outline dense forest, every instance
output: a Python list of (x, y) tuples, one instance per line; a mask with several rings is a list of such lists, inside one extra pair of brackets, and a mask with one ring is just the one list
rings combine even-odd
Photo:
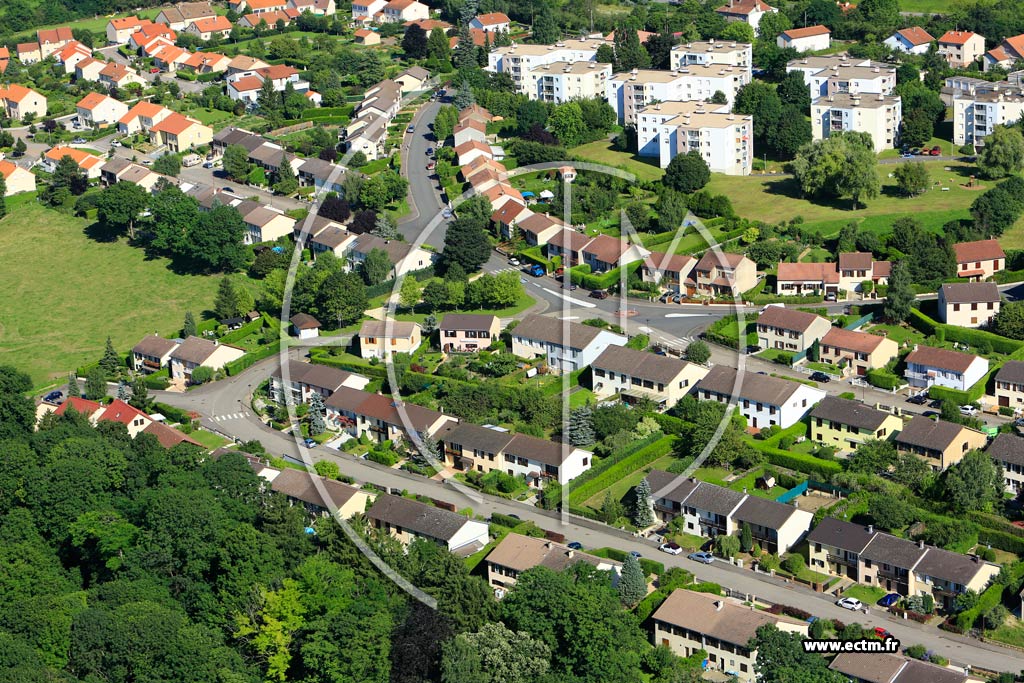
[[(662, 648), (652, 648), (636, 614), (624, 609), (607, 575), (585, 564), (561, 574), (542, 568), (525, 573), (518, 586), (499, 605), (481, 577), (469, 574), (464, 563), (433, 542), (415, 541), (406, 551), (389, 537), (374, 541), (379, 553), (413, 583), (438, 599), (437, 612), (408, 596), (373, 568), (333, 521), (319, 520), (315, 535), (306, 534), (306, 511), (265, 488), (242, 455), (205, 456), (200, 449), (183, 444), (167, 451), (147, 433), (131, 439), (121, 423), (104, 422), (95, 428), (76, 413), (44, 418), (37, 431), (28, 375), (0, 366), (0, 683), (85, 682), (245, 683), (263, 681), (315, 683), (444, 681), (454, 683), (650, 680), (654, 683), (693, 680), (693, 666)], [(245, 450), (260, 451), (259, 443), (248, 443)]]

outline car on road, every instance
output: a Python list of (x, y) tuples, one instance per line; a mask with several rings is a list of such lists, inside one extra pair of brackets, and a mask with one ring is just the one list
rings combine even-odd
[(928, 401), (928, 397), (926, 393), (920, 393), (910, 396), (906, 401), (915, 405), (925, 405)]
[(703, 551), (695, 552), (688, 555), (688, 559), (705, 564), (710, 564), (714, 562), (714, 557), (711, 552)]
[(230, 186), (226, 186), (222, 187), (222, 190), (226, 192), (233, 192), (234, 190), (235, 189)]
[(909, 151), (905, 151), (900, 154), (901, 159), (902, 158), (912, 158), (913, 154)]
[(115, 139), (115, 140), (110, 141), (112, 142), (110, 143), (112, 147), (120, 147), (121, 145), (120, 141)]
[(44, 402), (58, 404), (62, 401), (63, 397), (63, 393), (57, 389), (46, 394), (43, 399)]
[(959, 409), (961, 415), (970, 417), (974, 417), (979, 413), (978, 408), (972, 405), (962, 405)]
[(442, 216), (446, 219), (451, 218), (453, 214), (452, 213), (451, 209), (445, 208), (442, 212)]
[(673, 542), (668, 542), (660, 545), (659, 548), (660, 551), (673, 555), (678, 555), (682, 553), (682, 547), (677, 544)]
[(436, 163), (432, 161), (427, 164), (426, 165), (426, 170), (434, 170), (436, 167)]
[(305, 440), (304, 438), (304, 445), (308, 448), (313, 448), (317, 445), (316, 441), (310, 438), (306, 438)]
[(892, 634), (883, 627), (875, 627), (873, 630), (873, 634), (880, 639), (883, 640), (894, 638)]
[(579, 542), (574, 542), (567, 543), (567, 547), (573, 550), (583, 550), (583, 545)]
[(407, 127), (406, 131), (407, 133), (411, 133), (415, 132), (415, 125), (410, 123)]
[(80, 137), (75, 137), (72, 141), (73, 144), (83, 144), (87, 141), (84, 138)]
[(160, 69), (157, 67), (154, 67), (150, 68), (149, 73), (154, 74), (160, 73)]
[(819, 371), (814, 371), (810, 376), (810, 380), (823, 383), (828, 383), (832, 380), (828, 375), (823, 372)]
[(592, 290), (589, 295), (590, 298), (594, 298), (599, 300), (603, 300), (608, 298), (608, 292), (604, 290)]
[(848, 610), (859, 611), (864, 609), (864, 604), (856, 598), (845, 597), (836, 601), (836, 605)]
[(629, 554), (633, 557), (638, 559), (642, 557), (641, 553), (637, 551), (630, 551)]
[(878, 600), (878, 605), (886, 608), (891, 607), (897, 603), (898, 603), (901, 597), (898, 593), (889, 593)]
[(511, 266), (518, 266), (519, 264), (519, 259), (515, 258), (510, 258), (507, 263)]
[(426, 155), (429, 156), (434, 156), (434, 148), (429, 146), (426, 150)]
[(142, 160), (143, 165), (149, 166), (153, 164), (153, 160), (147, 158)]
[(578, 285), (574, 283), (568, 282), (563, 282), (561, 286), (562, 288), (567, 290), (574, 291), (578, 289)]

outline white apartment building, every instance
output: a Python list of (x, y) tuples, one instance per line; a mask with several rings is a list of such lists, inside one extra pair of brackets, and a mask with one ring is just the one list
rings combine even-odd
[(694, 150), (698, 151), (708, 164), (711, 171), (732, 175), (749, 175), (752, 169), (753, 149), (752, 117), (732, 114), (728, 105), (710, 105), (692, 102), (667, 102), (651, 105), (640, 112), (636, 123), (638, 138), (638, 153), (643, 156), (659, 157), (659, 166), (665, 168), (675, 156)]
[(953, 141), (956, 145), (977, 144), (992, 132), (995, 125), (1008, 125), (1019, 121), (1024, 115), (1024, 88), (1005, 85), (993, 84), (992, 90), (954, 97), (953, 104), (953, 118), (954, 124)]
[(519, 44), (495, 49), (489, 53), (487, 71), (510, 74), (518, 93), (529, 94), (528, 88), (530, 83), (529, 72), (540, 66), (557, 62), (586, 62), (595, 60), (598, 47), (603, 44), (604, 40), (595, 39), (569, 40), (551, 45), (539, 45)]
[(841, 92), (856, 93), (891, 94), (896, 84), (895, 69), (885, 63), (854, 59), (844, 55), (835, 56), (811, 56), (793, 60), (787, 64), (787, 72), (802, 71), (812, 99)]
[(670, 71), (634, 69), (630, 72), (622, 72), (611, 77), (608, 82), (606, 98), (615, 111), (619, 121), (625, 123), (635, 123), (637, 113), (653, 102), (680, 102), (709, 100), (719, 91), (725, 95), (728, 105), (732, 104), (739, 88), (751, 81), (749, 68), (715, 65), (703, 65), (697, 64)]
[(696, 65), (718, 65), (738, 67), (747, 71), (749, 76), (752, 63), (752, 45), (748, 43), (717, 41), (713, 39), (707, 41), (695, 41), (672, 47), (670, 54), (670, 66), (674, 71), (682, 67)]
[(876, 152), (895, 147), (899, 144), (899, 131), (902, 118), (901, 97), (894, 95), (872, 94), (850, 94), (838, 93), (818, 98), (811, 103), (811, 115), (813, 139), (818, 140), (824, 139), (835, 133), (849, 131), (870, 133)]
[(525, 90), (528, 98), (558, 104), (574, 99), (584, 99), (596, 97), (605, 98), (607, 80), (612, 76), (611, 65), (592, 61), (584, 61), (576, 62), (560, 61), (541, 65), (530, 70), (525, 76)]

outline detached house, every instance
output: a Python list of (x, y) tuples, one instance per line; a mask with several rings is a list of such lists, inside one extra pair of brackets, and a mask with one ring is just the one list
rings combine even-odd
[(30, 114), (37, 118), (45, 116), (47, 112), (47, 100), (43, 95), (27, 87), (17, 84), (11, 84), (0, 88), (0, 103), (6, 116), (11, 119), (22, 120)]
[(169, 364), (171, 354), (179, 347), (179, 341), (167, 339), (154, 335), (148, 335), (132, 348), (132, 367), (135, 372), (147, 374), (161, 370)]
[(995, 462), (1001, 466), (1004, 478), (1005, 491), (1016, 498), (1024, 488), (1024, 438), (1016, 433), (1001, 433), (991, 442), (986, 450), (986, 454)]
[(24, 192), (34, 192), (36, 189), (36, 175), (8, 160), (0, 160), (0, 174), (4, 179), (6, 188), (6, 192), (5, 196), (10, 196)]
[(153, 144), (166, 147), (171, 153), (178, 153), (193, 149), (201, 145), (209, 144), (212, 140), (213, 132), (212, 128), (204, 125), (195, 119), (173, 112), (149, 129), (150, 139)]
[(652, 644), (668, 647), (679, 657), (687, 657), (701, 651), (707, 652), (705, 669), (716, 670), (736, 677), (742, 683), (754, 683), (757, 679), (755, 669), (758, 653), (750, 648), (750, 643), (761, 626), (771, 625), (784, 632), (807, 636), (808, 624), (792, 618), (754, 609), (733, 598), (681, 589), (676, 589), (658, 608), (651, 617), (653, 623)]
[(114, 18), (109, 21), (106, 27), (106, 36), (108, 44), (115, 45), (122, 45), (127, 44), (131, 36), (145, 27), (153, 25), (152, 21), (145, 19), (141, 19), (136, 16), (131, 16), (122, 18)]
[(879, 335), (833, 327), (820, 340), (819, 353), (821, 361), (833, 364), (856, 376), (865, 376), (868, 370), (885, 367), (899, 352), (899, 346), (895, 341)]
[(898, 451), (913, 454), (930, 466), (933, 471), (940, 472), (961, 461), (968, 451), (981, 449), (988, 443), (985, 433), (958, 424), (932, 419), (919, 415), (910, 420), (893, 440)]
[(228, 363), (238, 359), (245, 355), (245, 349), (197, 337), (192, 336), (183, 341), (170, 355), (170, 372), (172, 380), (191, 382), (192, 373), (198, 366), (207, 367), (215, 371), (220, 370)]
[(813, 516), (810, 512), (788, 505), (679, 475), (655, 469), (650, 471), (646, 478), (651, 487), (655, 513), (661, 521), (670, 522), (681, 515), (684, 519), (684, 528), (687, 533), (709, 537), (725, 534), (730, 535), (739, 533), (743, 524), (750, 525), (755, 541), (770, 553), (784, 553), (801, 541), (812, 524)]
[(256, 29), (262, 22), (271, 28), (277, 28), (279, 23), (284, 26), (290, 25), (293, 21), (299, 17), (301, 13), (297, 10), (292, 8), (259, 13), (248, 14), (239, 19), (238, 25), (247, 28)]
[(562, 571), (580, 562), (586, 562), (601, 571), (614, 572), (613, 585), (621, 571), (621, 563), (613, 560), (598, 557), (547, 539), (527, 536), (509, 532), (485, 558), (489, 586), (499, 589), (507, 589), (514, 585), (522, 572), (540, 566), (556, 571)]
[(891, 271), (891, 263), (887, 261), (883, 262), (874, 261), (871, 252), (850, 252), (839, 254), (838, 266), (839, 278), (839, 289), (848, 293), (863, 292), (864, 283), (869, 281), (875, 285), (886, 285)]
[(919, 346), (906, 357), (906, 368), (904, 376), (912, 387), (926, 388), (936, 385), (966, 391), (983, 378), (989, 369), (989, 361), (979, 356), (960, 352), (923, 346)]
[(888, 592), (895, 592), (903, 596), (931, 595), (938, 606), (946, 610), (951, 608), (956, 596), (969, 590), (980, 592), (999, 571), (998, 565), (983, 561), (975, 555), (968, 556), (900, 538), (859, 525), (826, 517), (808, 534), (809, 566), (816, 571), (825, 571), (847, 577), (868, 586), (877, 586)]
[(389, 0), (383, 7), (380, 19), (381, 23), (402, 23), (413, 21), (429, 19), (430, 11), (428, 6), (416, 0)]
[(757, 283), (756, 264), (744, 255), (708, 250), (694, 266), (691, 276), (685, 283), (687, 294), (714, 297), (735, 297), (752, 289)]
[(831, 42), (831, 31), (825, 26), (821, 25), (809, 26), (811, 27), (790, 29), (780, 33), (776, 40), (777, 46), (782, 49), (791, 48), (801, 53), (829, 49)]
[(76, 80), (83, 80), (91, 82), (98, 82), (100, 78), (100, 74), (106, 66), (106, 62), (92, 57), (88, 57), (79, 61), (75, 64), (74, 71)]
[[(1011, 37), (1007, 37), (996, 47), (984, 54), (982, 62), (983, 70), (987, 72), (997, 67), (1010, 68), (1018, 61), (1024, 61), (1024, 33)], [(21, 46), (19, 44), (19, 53)]]
[(296, 405), (308, 402), (314, 393), (321, 395), (325, 399), (342, 387), (363, 390), (369, 382), (369, 378), (328, 366), (288, 360), (288, 378), (286, 383), (282, 367), (276, 368), (270, 378), (270, 395), (275, 402), (282, 404), (289, 400)]
[(828, 319), (814, 314), (787, 308), (783, 306), (768, 306), (758, 317), (756, 323), (759, 345), (763, 349), (775, 349), (798, 353), (804, 352), (829, 332), (833, 326)]
[(931, 43), (935, 41), (935, 38), (922, 28), (918, 26), (914, 26), (898, 30), (888, 38), (883, 41), (885, 45), (896, 51), (920, 55), (926, 53)]
[(608, 235), (600, 234), (593, 238), (582, 248), (581, 253), (584, 263), (590, 266), (593, 273), (603, 273), (644, 259), (651, 253), (642, 246), (632, 243), (628, 239), (612, 237)]
[(123, 88), (129, 85), (134, 84), (145, 86), (147, 82), (136, 71), (116, 62), (110, 61), (99, 72), (99, 82), (103, 85), (109, 88)]
[(169, 7), (164, 7), (155, 19), (155, 23), (164, 24), (176, 31), (184, 31), (192, 22), (203, 19), (211, 19), (217, 16), (210, 2), (182, 2)]
[(761, 0), (728, 0), (728, 2), (714, 10), (728, 22), (741, 21), (748, 24), (754, 29), (755, 35), (758, 35), (760, 19), (767, 13), (777, 13), (778, 9), (769, 5)]
[(511, 21), (506, 14), (499, 12), (493, 12), (475, 16), (470, 22), (469, 27), (488, 32), (495, 33), (500, 32), (509, 33), (511, 26)]
[(77, 41), (72, 41), (63, 48), (55, 56), (56, 61), (64, 67), (64, 74), (75, 74), (77, 65), (87, 59), (91, 59), (92, 55), (92, 50), (83, 44)]
[(704, 400), (713, 400), (723, 403), (735, 403), (751, 427), (758, 429), (776, 425), (784, 429), (794, 424), (827, 394), (823, 391), (794, 381), (744, 371), (741, 375), (736, 369), (717, 364), (697, 385), (697, 397)]
[(854, 451), (861, 444), (871, 439), (886, 440), (891, 438), (903, 428), (903, 421), (898, 416), (871, 407), (860, 402), (827, 395), (810, 413), (811, 439), (819, 443), (836, 448), (840, 452), (844, 453)]
[(973, 280), (983, 280), (1004, 269), (1006, 262), (1006, 257), (998, 241), (993, 239), (953, 244), (957, 266), (957, 276)]
[(419, 347), (422, 339), (422, 329), (418, 324), (410, 322), (392, 321), (374, 321), (365, 321), (361, 326), (358, 334), (361, 357), (365, 359), (375, 358), (384, 359), (390, 358), (393, 353), (411, 353)]
[(531, 487), (542, 487), (549, 479), (563, 485), (590, 469), (593, 459), (593, 453), (566, 443), (552, 441), (521, 434), (514, 434), (496, 427), (486, 427), (464, 422), (451, 422), (438, 432), (435, 438), (440, 442), (445, 465), (460, 471), (474, 471), (486, 473), (496, 469), (514, 477), (523, 477)]
[(405, 544), (419, 538), (434, 542), (459, 555), (467, 556), (482, 549), (489, 542), (489, 531), (486, 523), (470, 519), (463, 515), (399, 496), (381, 494), (365, 514), (371, 525), (380, 532), (389, 534)]
[(995, 394), (999, 407), (1014, 407), (1015, 414), (1024, 409), (1024, 361), (1011, 360), (1004, 363), (997, 372), (995, 376)]
[(938, 53), (944, 57), (952, 69), (966, 68), (975, 63), (985, 52), (985, 40), (983, 36), (970, 31), (953, 30), (947, 32), (938, 39)]
[(182, 70), (199, 75), (209, 73), (221, 73), (226, 71), (230, 60), (227, 56), (216, 53), (208, 52), (195, 52), (187, 58), (180, 68)]
[(58, 163), (65, 157), (70, 157), (78, 166), (81, 171), (90, 179), (96, 179), (100, 177), (103, 161), (98, 157), (77, 148), (58, 146), (47, 151), (41, 160), (41, 165), (51, 173), (56, 170)]
[[(301, 504), (309, 515), (315, 517), (325, 517), (330, 515), (331, 509), (336, 509), (342, 519), (349, 519), (366, 511), (370, 498), (370, 494), (354, 486), (307, 472), (289, 468), (278, 470), (261, 466), (258, 475), (268, 480), (272, 491), (286, 496), (291, 504)], [(321, 487), (326, 493), (326, 499), (321, 492)]]
[(538, 315), (529, 315), (512, 330), (512, 354), (524, 358), (542, 358), (554, 373), (571, 372), (589, 365), (609, 346), (624, 346), (628, 340), (625, 336), (591, 326)]
[(938, 293), (938, 307), (939, 317), (943, 322), (960, 327), (974, 328), (986, 325), (999, 313), (1001, 301), (1000, 293), (995, 282), (970, 282), (968, 283), (951, 283), (943, 284)]
[(53, 29), (41, 30), (37, 31), (37, 39), (40, 51), (41, 59), (45, 59), (51, 55), (57, 52), (69, 43), (74, 40), (72, 29), (66, 26)]
[(689, 277), (696, 263), (696, 259), (689, 255), (683, 254), (669, 254), (657, 252), (651, 252), (644, 260), (641, 270), (642, 281), (656, 284), (662, 289), (677, 294), (681, 293), (684, 281)]
[(841, 673), (854, 683), (967, 683), (970, 679), (962, 672), (919, 660), (884, 654), (841, 653), (834, 658), (828, 668)]
[(232, 29), (232, 25), (226, 17), (219, 15), (211, 18), (202, 18), (194, 20), (184, 29), (186, 33), (193, 34), (206, 41), (216, 38), (227, 38), (230, 34)]
[(670, 408), (690, 392), (703, 377), (707, 375), (708, 369), (702, 366), (668, 356), (664, 356), (620, 346), (609, 346), (591, 363), (593, 392), (600, 399), (620, 393), (623, 402), (632, 403), (642, 399), (652, 400), (661, 411)]
[(488, 348), (494, 341), (499, 340), (500, 328), (500, 321), (496, 316), (468, 314), (448, 313), (444, 317), (439, 325), (440, 344), (442, 351), (446, 353), (457, 352), (473, 352)]

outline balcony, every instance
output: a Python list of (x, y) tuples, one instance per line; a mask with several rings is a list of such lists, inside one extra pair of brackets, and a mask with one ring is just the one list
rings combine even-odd
[(829, 553), (827, 557), (828, 562), (836, 564), (842, 564), (847, 566), (856, 567), (857, 565), (857, 561), (852, 559), (847, 558), (844, 556), (836, 555)]

